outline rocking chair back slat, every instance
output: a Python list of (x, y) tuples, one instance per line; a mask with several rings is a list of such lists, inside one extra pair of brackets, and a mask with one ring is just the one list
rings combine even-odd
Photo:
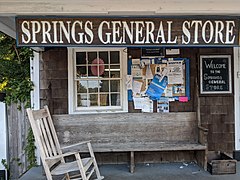
[(54, 155), (54, 156), (59, 154), (57, 152), (56, 150), (55, 143), (53, 138), (53, 134), (52, 134), (50, 126), (49, 128), (49, 123), (47, 118), (43, 118), (43, 124), (45, 125), (46, 133), (49, 140), (51, 153), (50, 151), (50, 153)]
[(48, 108), (47, 106), (43, 107), (46, 109), (47, 113), (49, 116), (48, 115), (48, 120), (50, 131), (52, 135), (52, 139), (55, 145), (56, 150), (57, 154), (62, 154), (62, 151), (61, 150), (59, 141), (57, 135), (55, 128), (53, 124), (53, 121)]
[(40, 121), (40, 127), (42, 131), (43, 141), (42, 143), (45, 144), (45, 145), (47, 149), (46, 157), (47, 155), (47, 157), (51, 157), (52, 156), (52, 152), (49, 140), (49, 138), (46, 131), (46, 125), (45, 127), (43, 120), (44, 122), (44, 118), (43, 117)]
[(46, 142), (45, 144), (44, 130), (42, 126), (43, 126), (42, 123), (43, 122), (39, 119), (37, 122), (38, 126), (37, 126), (39, 130), (38, 136), (39, 134), (40, 138), (40, 144), (43, 149), (42, 151), (43, 151), (45, 157), (49, 157), (48, 154), (48, 150)]

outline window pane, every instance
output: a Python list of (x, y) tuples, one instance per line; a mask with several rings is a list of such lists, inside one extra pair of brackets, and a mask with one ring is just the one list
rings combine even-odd
[(92, 61), (97, 58), (97, 52), (88, 52), (88, 64), (92, 64)]
[(120, 60), (119, 55), (119, 51), (111, 51), (110, 54), (110, 60), (111, 64), (119, 64), (120, 63), (119, 58)]
[(110, 83), (110, 91), (113, 92), (120, 92), (120, 80), (111, 80)]
[(111, 78), (120, 78), (120, 66), (118, 65), (112, 65), (111, 68), (110, 74)]
[(108, 52), (106, 51), (107, 52), (103, 51), (105, 52), (99, 52), (99, 58), (103, 60), (104, 62), (104, 64), (109, 64), (108, 57)]
[(111, 105), (114, 106), (120, 106), (120, 94), (111, 94)]
[(81, 94), (76, 97), (78, 97), (77, 100), (77, 106), (80, 107), (89, 107), (90, 105), (90, 100), (87, 99), (87, 94)]
[(111, 78), (120, 78), (120, 72), (118, 71), (111, 71)]
[(88, 85), (87, 87), (87, 81), (78, 81), (77, 84), (77, 93), (87, 93), (87, 89)]
[(101, 82), (100, 92), (109, 92), (109, 80), (103, 80), (101, 81), (102, 83)]
[(76, 55), (76, 65), (86, 64), (86, 52), (77, 52)]
[(100, 77), (109, 78), (109, 74), (110, 70), (109, 69), (109, 65), (105, 65), (105, 69), (104, 74)]
[(100, 84), (101, 80), (100, 82), (97, 80), (90, 80), (88, 81), (89, 93), (99, 92), (98, 91), (99, 86), (100, 88)]
[(98, 94), (90, 94), (90, 106), (98, 106)]
[(98, 67), (97, 66), (91, 67), (93, 66), (89, 66), (88, 69), (88, 77), (96, 77), (98, 76), (93, 74), (98, 73)]
[(110, 68), (111, 66), (111, 71), (120, 71), (120, 65), (111, 65)]
[(76, 69), (76, 77), (78, 78), (82, 77), (86, 77), (87, 73), (87, 69), (86, 66), (77, 66)]
[(109, 106), (109, 95), (107, 94), (100, 94), (100, 106)]

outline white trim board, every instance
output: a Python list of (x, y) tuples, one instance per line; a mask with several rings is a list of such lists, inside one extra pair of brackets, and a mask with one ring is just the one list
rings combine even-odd
[(240, 48), (238, 47), (234, 47), (234, 89), (235, 87), (234, 92), (235, 92), (234, 97), (234, 102), (235, 110), (234, 108), (235, 116), (235, 150), (240, 150), (240, 61), (239, 55), (240, 57)]

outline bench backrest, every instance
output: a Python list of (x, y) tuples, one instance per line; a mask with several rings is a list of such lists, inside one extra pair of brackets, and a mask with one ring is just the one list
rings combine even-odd
[(99, 114), (77, 115), (54, 115), (53, 117), (60, 143), (61, 144), (67, 144), (76, 143), (79, 141), (89, 140), (90, 139), (93, 145), (102, 144), (110, 144), (134, 142), (170, 142), (168, 141), (177, 142), (197, 142), (197, 127), (196, 112), (179, 112), (177, 113), (130, 113), (108, 114)]

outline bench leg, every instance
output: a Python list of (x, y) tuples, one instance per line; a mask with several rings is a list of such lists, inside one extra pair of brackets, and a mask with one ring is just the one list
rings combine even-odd
[(200, 150), (202, 151), (198, 151), (194, 152), (196, 153), (196, 158), (198, 165), (200, 165), (206, 172), (207, 170), (207, 156), (208, 150)]
[(130, 154), (130, 172), (133, 173), (134, 173), (135, 168), (134, 155), (134, 151), (131, 151)]

